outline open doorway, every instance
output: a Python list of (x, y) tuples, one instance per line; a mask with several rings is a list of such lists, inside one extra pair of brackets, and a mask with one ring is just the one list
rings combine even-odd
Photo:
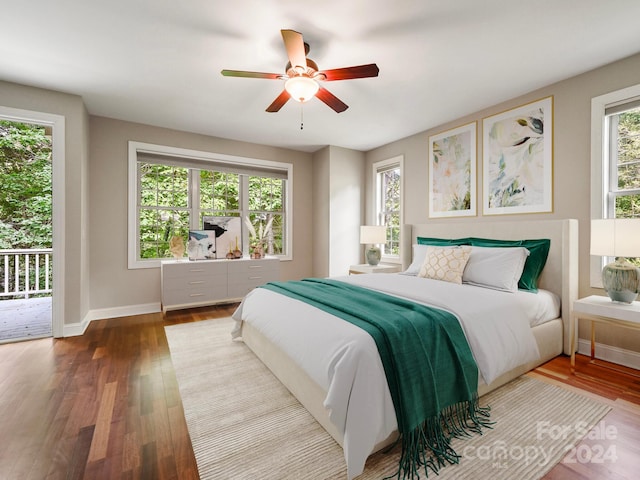
[(58, 235), (62, 231), (61, 212), (56, 212), (57, 194), (60, 189), (61, 168), (64, 158), (64, 118), (56, 115), (24, 111), (0, 107), (0, 343), (54, 336), (63, 336), (63, 323), (57, 286), (61, 284), (57, 274), (63, 266), (55, 265), (64, 260)]

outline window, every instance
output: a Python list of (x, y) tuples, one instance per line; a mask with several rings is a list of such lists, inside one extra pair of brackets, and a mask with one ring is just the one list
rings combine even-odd
[[(592, 213), (591, 218), (640, 218), (640, 85), (592, 98)], [(613, 260), (609, 258), (592, 257), (590, 272), (592, 287), (602, 287), (601, 272), (603, 265)], [(631, 259), (636, 265), (640, 266), (640, 259)]]
[(291, 243), (289, 235), (290, 211), (287, 204), (290, 197), (292, 168), (290, 164), (207, 153), (133, 142), (129, 142), (129, 268), (159, 267), (159, 259), (171, 257), (169, 246), (170, 238), (177, 234), (186, 239), (189, 230), (202, 229), (204, 216), (234, 216), (243, 218), (243, 250), (248, 253), (250, 233), (244, 222), (247, 217), (257, 232), (263, 231), (270, 226), (265, 245), (266, 253), (279, 256), (283, 259), (290, 259)]
[(607, 161), (609, 174), (607, 194), (605, 201), (607, 218), (640, 218), (640, 100), (609, 108), (604, 111), (608, 137), (608, 156)]
[(402, 223), (402, 157), (396, 157), (391, 159), (375, 163), (373, 167), (375, 194), (376, 216), (376, 224), (387, 226), (387, 240), (382, 249), (382, 254), (385, 261), (400, 262), (400, 234)]
[(286, 223), (284, 213), (284, 206), (283, 202), (285, 189), (284, 181), (280, 179), (265, 177), (252, 176), (248, 178), (247, 190), (248, 192), (248, 216), (252, 224), (256, 228), (258, 236), (262, 238), (264, 230), (268, 230), (267, 239), (265, 243), (265, 253), (271, 255), (280, 253), (281, 249), (281, 239), (285, 237), (284, 233)]
[(190, 213), (188, 198), (189, 170), (184, 168), (162, 165), (146, 162), (138, 162), (139, 198), (137, 211), (139, 247), (139, 259), (153, 259), (169, 257), (169, 240), (174, 235), (180, 235), (186, 238), (190, 225), (189, 217)]

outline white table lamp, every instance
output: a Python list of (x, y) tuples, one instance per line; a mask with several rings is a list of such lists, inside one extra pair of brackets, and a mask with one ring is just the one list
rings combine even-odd
[(624, 257), (640, 257), (640, 219), (596, 219), (591, 221), (591, 244), (590, 251), (591, 255), (608, 256), (616, 257), (614, 262), (604, 266), (602, 273), (603, 286), (612, 301), (627, 303), (631, 303), (637, 298), (640, 285), (640, 270), (628, 261)]
[(360, 243), (371, 246), (366, 250), (365, 254), (368, 264), (374, 266), (378, 264), (381, 258), (381, 250), (376, 245), (386, 243), (386, 226), (360, 226)]

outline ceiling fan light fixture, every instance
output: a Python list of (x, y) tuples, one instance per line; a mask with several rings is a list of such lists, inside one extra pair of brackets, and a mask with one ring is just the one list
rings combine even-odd
[(313, 79), (307, 76), (296, 76), (288, 79), (285, 83), (285, 89), (294, 100), (303, 103), (313, 98), (319, 89), (318, 83)]

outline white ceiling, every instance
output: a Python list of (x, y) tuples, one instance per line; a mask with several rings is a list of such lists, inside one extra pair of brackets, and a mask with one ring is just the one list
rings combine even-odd
[[(164, 0), (0, 0), (0, 79), (81, 95), (90, 114), (268, 145), (313, 152), (327, 144), (366, 151), (627, 56), (640, 51), (640, 0), (540, 0), (533, 2), (506, 0), (191, 0), (172, 1)], [(280, 32), (282, 28), (298, 30), (311, 47), (310, 56), (322, 70), (376, 62), (381, 71), (378, 78), (328, 82), (322, 84), (351, 107), (339, 115), (315, 98), (303, 106), (290, 100), (277, 114), (264, 111), (282, 90), (283, 81), (224, 77), (219, 70), (230, 69), (283, 73), (287, 59)], [(300, 129), (301, 110), (304, 115), (304, 130)]]

